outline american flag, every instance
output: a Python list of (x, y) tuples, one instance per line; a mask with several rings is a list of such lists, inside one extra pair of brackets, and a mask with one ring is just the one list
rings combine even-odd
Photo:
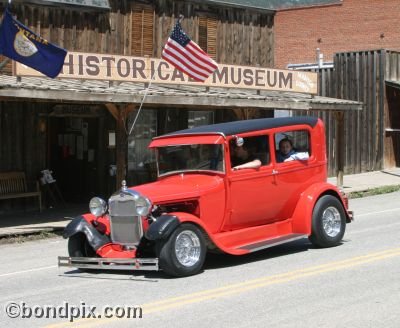
[(203, 82), (217, 69), (217, 63), (193, 41), (186, 35), (178, 21), (175, 26), (162, 52), (162, 58), (174, 66), (179, 70), (186, 74), (195, 80)]

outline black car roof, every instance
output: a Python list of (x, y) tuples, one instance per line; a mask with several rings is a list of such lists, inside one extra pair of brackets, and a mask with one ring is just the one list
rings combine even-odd
[(192, 134), (221, 134), (225, 136), (248, 132), (273, 128), (282, 126), (297, 125), (307, 125), (314, 127), (317, 123), (318, 117), (300, 116), (298, 117), (270, 118), (244, 120), (222, 123), (209, 125), (205, 125), (173, 132), (154, 138), (155, 139), (177, 135)]

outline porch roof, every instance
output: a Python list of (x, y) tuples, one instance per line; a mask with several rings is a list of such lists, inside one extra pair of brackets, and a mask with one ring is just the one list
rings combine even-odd
[[(147, 93), (144, 104), (147, 106), (158, 107), (200, 108), (230, 108), (269, 109), (308, 110), (347, 111), (352, 110), (361, 110), (363, 106), (360, 102), (290, 92), (247, 90), (242, 89), (212, 88), (197, 86), (177, 86), (152, 84)], [(19, 78), (14, 76), (0, 75), (0, 101), (26, 101), (64, 103), (104, 104), (141, 104), (148, 85), (141, 83), (124, 82), (120, 83), (106, 81), (88, 80), (54, 79), (35, 77), (25, 77)]]

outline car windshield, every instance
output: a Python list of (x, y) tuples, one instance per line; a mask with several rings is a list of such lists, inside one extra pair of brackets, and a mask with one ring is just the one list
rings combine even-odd
[(179, 145), (160, 147), (157, 148), (158, 157), (158, 172), (159, 176), (184, 171), (209, 171), (224, 172), (225, 168), (223, 156), (223, 145), (219, 144), (193, 144), (189, 145)]

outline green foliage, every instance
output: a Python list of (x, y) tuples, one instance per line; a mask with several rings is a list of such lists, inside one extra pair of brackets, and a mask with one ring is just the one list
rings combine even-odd
[(366, 197), (370, 196), (383, 194), (395, 192), (400, 190), (400, 185), (394, 185), (392, 186), (385, 186), (372, 189), (370, 189), (363, 191), (358, 191), (349, 193), (348, 196), (351, 199)]

